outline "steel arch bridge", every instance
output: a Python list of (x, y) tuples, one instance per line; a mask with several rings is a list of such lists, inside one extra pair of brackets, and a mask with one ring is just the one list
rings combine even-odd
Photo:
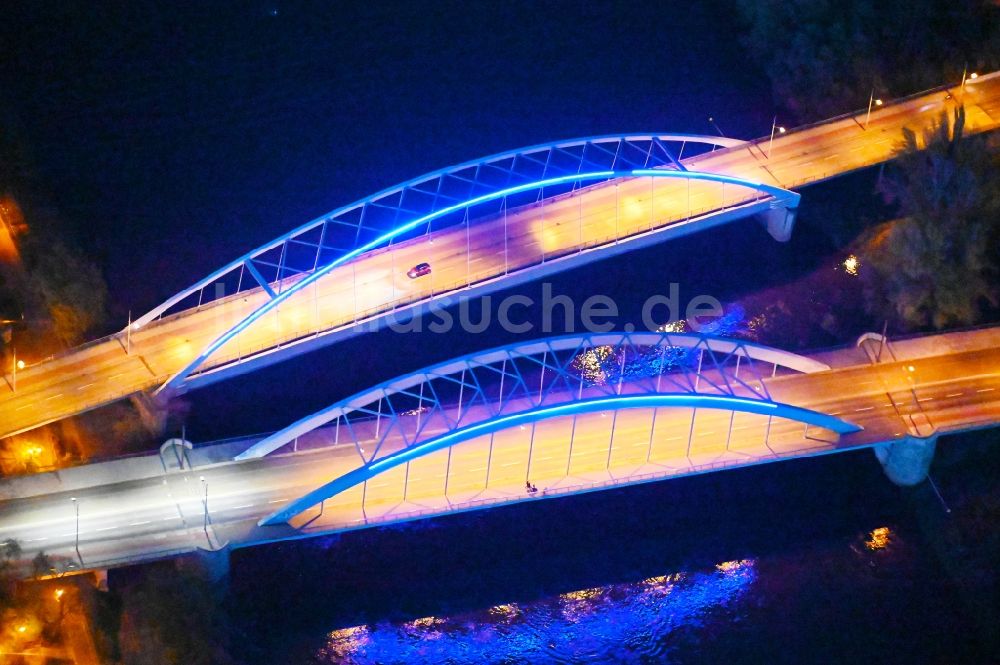
[[(775, 209), (795, 210), (800, 195), (780, 187), (721, 174), (687, 170), (681, 160), (695, 152), (742, 146), (744, 142), (727, 138), (677, 134), (604, 135), (600, 136), (539, 145), (491, 156), (433, 172), (347, 205), (303, 225), (221, 267), (133, 321), (123, 334), (134, 332), (163, 317), (252, 292), (266, 294), (262, 300), (200, 351), (181, 369), (173, 373), (162, 388), (181, 388), (190, 376), (208, 368), (210, 358), (217, 364), (245, 362), (242, 353), (235, 359), (219, 359), (219, 350), (271, 311), (280, 316), (280, 306), (328, 274), (367, 253), (400, 245), (456, 226), (468, 229), (479, 221), (508, 215), (532, 206), (562, 199), (611, 181), (650, 180), (650, 217), (654, 216), (652, 182), (659, 179), (687, 182), (687, 220), (693, 217), (690, 201), (692, 184), (721, 188), (721, 210), (745, 208), (744, 215)], [(727, 206), (726, 185), (733, 199)], [(503, 275), (512, 267), (505, 264)], [(713, 211), (700, 210), (699, 216)]]
[(655, 428), (656, 409), (676, 407), (756, 414), (770, 418), (782, 418), (840, 435), (860, 431), (861, 427), (834, 416), (772, 400), (763, 379), (782, 371), (810, 373), (830, 369), (826, 365), (806, 357), (749, 342), (692, 333), (611, 333), (586, 335), (569, 335), (509, 345), (451, 360), (380, 384), (372, 389), (337, 402), (254, 444), (235, 459), (244, 460), (265, 456), (324, 426), (335, 444), (351, 444), (358, 455), (359, 466), (295, 500), (260, 521), (261, 527), (285, 523), (304, 511), (397, 466), (481, 436), (558, 417), (632, 409), (652, 409)]

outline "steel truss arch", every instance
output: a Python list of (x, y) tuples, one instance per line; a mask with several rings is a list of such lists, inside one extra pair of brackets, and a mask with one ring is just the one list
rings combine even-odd
[(369, 480), (395, 467), (437, 451), (485, 435), (513, 427), (567, 415), (579, 415), (607, 410), (671, 408), (694, 408), (723, 410), (784, 418), (831, 430), (839, 435), (860, 431), (860, 427), (833, 416), (783, 403), (717, 395), (667, 393), (651, 395), (625, 395), (584, 400), (555, 406), (541, 407), (471, 425), (406, 448), (355, 469), (292, 501), (284, 507), (259, 521), (258, 526), (271, 526), (286, 523), (302, 512), (342, 492)]
[[(381, 191), (320, 216), (241, 256), (211, 273), (203, 279), (175, 294), (129, 324), (133, 330), (138, 330), (196, 294), (198, 306), (214, 296), (207, 288), (239, 272), (241, 287), (243, 272), (250, 272), (249, 289), (283, 282), (298, 275), (309, 274), (340, 253), (350, 251), (399, 226), (402, 217), (422, 216), (487, 193), (513, 186), (587, 171), (602, 170), (624, 171), (657, 167), (684, 171), (681, 161), (686, 144), (726, 148), (744, 145), (746, 141), (715, 136), (663, 133), (603, 135), (540, 144), (492, 155), (431, 172)], [(302, 264), (293, 259), (297, 247), (312, 248), (312, 256)], [(670, 144), (681, 144), (677, 154), (670, 148)], [(347, 235), (334, 233), (334, 228), (347, 230)]]
[[(361, 478), (366, 473), (377, 473), (406, 460), (473, 437), (526, 422), (560, 416), (565, 410), (596, 408), (656, 408), (660, 406), (693, 406), (761, 414), (792, 419), (843, 434), (859, 430), (857, 426), (832, 416), (772, 401), (764, 380), (780, 367), (795, 372), (822, 372), (830, 367), (811, 359), (749, 342), (692, 333), (610, 333), (564, 336), (505, 346), (455, 359), (383, 383), (374, 388), (339, 401), (258, 442), (235, 459), (240, 460), (264, 456), (329, 424), (337, 443), (353, 443), (362, 464), (350, 477)], [(340, 492), (346, 481), (338, 479), (323, 487)], [(305, 497), (293, 504), (300, 509)]]
[(506, 203), (509, 198), (527, 192), (537, 192), (542, 199), (547, 188), (618, 179), (645, 177), (708, 181), (734, 185), (761, 192), (772, 199), (773, 207), (796, 208), (800, 195), (780, 187), (719, 174), (691, 171), (681, 168), (677, 169), (657, 168), (579, 172), (507, 187), (437, 209), (383, 233), (369, 242), (344, 253), (320, 266), (318, 252), (313, 270), (287, 284), (280, 283), (277, 289), (260, 276), (260, 272), (250, 262), (246, 266), (270, 297), (267, 301), (210, 343), (188, 364), (172, 376), (160, 390), (178, 388), (184, 380), (217, 351), (240, 333), (269, 312), (331, 271), (364, 253), (391, 243), (395, 239), (424, 227), (429, 231), (433, 222), (456, 213), (466, 213), (475, 206), (500, 201)]

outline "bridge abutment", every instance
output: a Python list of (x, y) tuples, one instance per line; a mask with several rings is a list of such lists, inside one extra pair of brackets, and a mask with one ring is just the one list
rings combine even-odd
[(186, 566), (201, 573), (211, 582), (224, 585), (228, 582), (230, 571), (230, 547), (223, 547), (217, 550), (198, 549), (195, 553), (178, 558), (178, 566)]
[(883, 468), (886, 475), (894, 484), (905, 487), (917, 485), (927, 477), (936, 450), (937, 434), (926, 437), (920, 437), (909, 435), (899, 440), (878, 445), (873, 449)]
[(768, 233), (776, 240), (780, 242), (786, 242), (790, 240), (795, 223), (797, 212), (797, 208), (787, 208), (782, 207), (772, 209), (760, 214), (760, 218)]

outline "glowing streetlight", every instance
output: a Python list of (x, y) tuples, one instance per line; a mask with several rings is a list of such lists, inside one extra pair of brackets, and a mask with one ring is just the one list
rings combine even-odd
[(863, 127), (867, 130), (869, 122), (872, 109), (873, 106), (881, 107), (883, 104), (883, 100), (880, 98), (874, 98), (874, 89), (872, 89), (866, 117), (866, 120)]
[(16, 354), (16, 349), (12, 349), (12, 378), (11, 383), (12, 391), (16, 392), (16, 381), (17, 371), (24, 368), (25, 364), (23, 360), (18, 360)]
[(208, 531), (208, 523), (209, 519), (208, 508), (208, 484), (204, 476), (200, 476), (200, 481), (204, 488), (204, 495), (203, 504), (204, 508), (203, 529), (207, 538), (209, 538)]
[(723, 138), (725, 138), (724, 134), (715, 121), (714, 117), (709, 116), (711, 117), (708, 117), (708, 121)]
[(963, 93), (968, 80), (976, 80), (978, 77), (978, 72), (973, 72), (969, 73), (966, 66), (963, 70), (962, 82), (960, 87)]
[(79, 536), (80, 532), (79, 525), (79, 500), (75, 497), (71, 497), (71, 501), (75, 508), (75, 551), (82, 566), (83, 564), (82, 555), (80, 554), (79, 545)]
[(767, 159), (771, 158), (770, 157), (774, 136), (776, 131), (781, 134), (783, 134), (786, 132), (786, 128), (783, 126), (777, 126), (776, 121), (777, 119), (775, 115), (772, 123), (772, 127), (767, 153)]
[(61, 601), (62, 598), (65, 592), (66, 591), (62, 588), (57, 588), (54, 592), (54, 596), (57, 601)]

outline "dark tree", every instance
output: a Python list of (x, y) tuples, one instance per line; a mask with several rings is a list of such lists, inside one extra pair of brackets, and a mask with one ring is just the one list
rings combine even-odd
[(155, 568), (150, 570), (144, 581), (122, 591), (122, 613), (119, 634), (119, 646), (123, 663), (127, 665), (224, 665), (233, 661), (229, 654), (228, 644), (230, 627), (220, 595), (210, 582), (199, 575), (185, 569), (178, 571), (167, 568)]
[(965, 66), (983, 71), (995, 69), (1000, 63), (1000, 5), (977, 0), (755, 0), (740, 0), (740, 8), (749, 25), (744, 44), (770, 77), (777, 102), (806, 122), (865, 107), (873, 90), (878, 97), (898, 97), (950, 82), (959, 84)]
[(906, 328), (940, 328), (979, 322), (988, 308), (1000, 304), (998, 245), (1000, 237), (1000, 181), (996, 178), (998, 159), (985, 137), (963, 138), (964, 114), (960, 109), (951, 120), (944, 115), (936, 127), (920, 135), (905, 129), (903, 150), (880, 187), (888, 200), (898, 206), (902, 219), (880, 228), (866, 244), (865, 255), (873, 271), (867, 277), (867, 298), (869, 310), (875, 315), (896, 319)]

